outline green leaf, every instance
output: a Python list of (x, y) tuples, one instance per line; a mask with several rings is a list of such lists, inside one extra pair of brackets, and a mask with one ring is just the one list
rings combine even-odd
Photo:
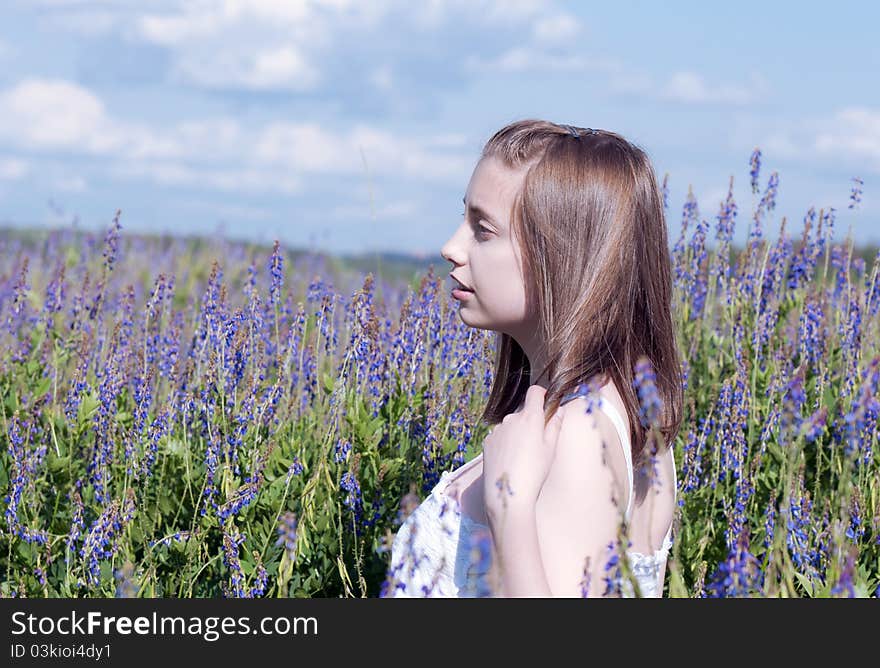
[(171, 499), (167, 496), (161, 495), (158, 500), (159, 508), (162, 514), (170, 514), (174, 509), (174, 504)]
[(26, 563), (30, 563), (33, 561), (34, 557), (33, 551), (30, 544), (23, 540), (19, 540), (17, 546), (17, 551), (20, 556), (24, 559)]
[(142, 529), (139, 523), (133, 522), (130, 526), (131, 537), (134, 544), (142, 544), (144, 540), (144, 534)]
[(785, 461), (785, 454), (779, 444), (773, 440), (769, 440), (767, 445), (767, 449), (780, 464)]
[(49, 449), (46, 458), (48, 467), (50, 472), (55, 473), (62, 470), (65, 470), (68, 466), (70, 462), (70, 457), (68, 456), (59, 457), (55, 454), (54, 449)]
[(42, 379), (36, 387), (34, 391), (34, 395), (39, 397), (45, 395), (49, 391), (52, 386), (53, 381), (52, 377), (48, 377)]
[(97, 412), (100, 405), (99, 396), (94, 392), (82, 395), (78, 413), (77, 421), (80, 427), (86, 427), (93, 416)]
[(181, 439), (169, 437), (165, 441), (165, 447), (168, 452), (176, 456), (183, 456), (185, 448), (185, 444)]
[(802, 586), (812, 599), (814, 596), (814, 586), (812, 581), (801, 573), (796, 571), (795, 570), (794, 574), (797, 580)]

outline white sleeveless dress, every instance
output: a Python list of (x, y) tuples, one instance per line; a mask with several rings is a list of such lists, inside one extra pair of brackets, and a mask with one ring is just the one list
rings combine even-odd
[[(486, 547), (479, 548), (480, 541), (490, 540), (489, 527), (461, 514), (459, 504), (444, 494), (451, 471), (444, 471), (430, 494), (406, 519), (393, 539), (390, 572), (392, 579), (386, 597), (472, 597), (489, 595), (485, 579), (489, 566)], [(648, 555), (626, 550), (643, 598), (659, 598), (662, 594), (668, 553), (672, 545), (670, 524), (660, 549)], [(609, 402), (599, 397), (593, 405), (606, 413), (617, 429), (626, 457), (630, 493), (625, 515), (629, 525), (634, 491), (630, 439), (619, 411)], [(628, 579), (618, 580), (623, 597), (631, 598), (635, 595)], [(603, 571), (592, 576), (591, 587), (605, 587)], [(460, 472), (476, 463), (481, 454), (455, 471)], [(673, 486), (677, 495), (674, 458), (673, 459)]]

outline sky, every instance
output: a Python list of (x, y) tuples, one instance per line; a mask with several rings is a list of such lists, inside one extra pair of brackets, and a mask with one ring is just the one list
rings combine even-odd
[[(516, 119), (537, 118), (618, 132), (647, 152), (660, 179), (668, 172), (670, 246), (678, 237), (684, 200), (692, 187), (713, 240), (715, 219), (732, 177), (739, 211), (735, 240), (743, 241), (757, 200), (749, 185), (749, 157), (755, 148), (762, 150), (761, 192), (773, 170), (780, 174), (776, 206), (764, 226), (772, 237), (784, 215), (788, 234), (798, 237), (808, 208), (836, 208), (836, 240), (851, 232), (856, 243), (880, 243), (880, 39), (880, 4), (865, 2), (555, 2), (539, 0), (441, 0), (424, 2), (325, 0), (1, 0), (0, 5), (0, 225), (105, 230), (119, 208), (124, 231), (214, 235), (337, 253), (392, 251), (434, 257), (460, 223), (463, 197), (483, 144), (500, 128)], [(863, 179), (861, 204), (849, 210), (854, 176)]]

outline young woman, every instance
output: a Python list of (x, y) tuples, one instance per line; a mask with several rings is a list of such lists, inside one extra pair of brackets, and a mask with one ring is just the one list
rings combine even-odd
[[(409, 515), (395, 536), (385, 596), (595, 596), (636, 595), (628, 579), (608, 577), (622, 511), (630, 546), (625, 546), (641, 596), (659, 597), (662, 593), (676, 499), (675, 465), (671, 447), (681, 421), (682, 381), (671, 311), (671, 269), (662, 197), (652, 165), (645, 152), (614, 132), (522, 119), (499, 130), (485, 145), (464, 197), (465, 219), (440, 251), (452, 264), (453, 296), (465, 325), (499, 332), (494, 382), (482, 420), (493, 426), (479, 455), (456, 471), (444, 473), (429, 497)], [(636, 393), (635, 375), (643, 372), (645, 359), (656, 378), (647, 409)], [(654, 416), (661, 438), (650, 439), (645, 418)]]

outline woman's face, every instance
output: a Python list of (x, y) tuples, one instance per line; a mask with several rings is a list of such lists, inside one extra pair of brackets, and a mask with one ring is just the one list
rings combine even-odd
[[(453, 263), (452, 273), (462, 284), (474, 290), (459, 301), (459, 316), (465, 324), (473, 327), (503, 332), (515, 337), (528, 328), (521, 254), (512, 233), (510, 218), (515, 195), (519, 191), (527, 169), (509, 170), (495, 157), (480, 159), (471, 177), (465, 196), (465, 218), (441, 250), (441, 256)], [(458, 285), (450, 278), (450, 289)]]

